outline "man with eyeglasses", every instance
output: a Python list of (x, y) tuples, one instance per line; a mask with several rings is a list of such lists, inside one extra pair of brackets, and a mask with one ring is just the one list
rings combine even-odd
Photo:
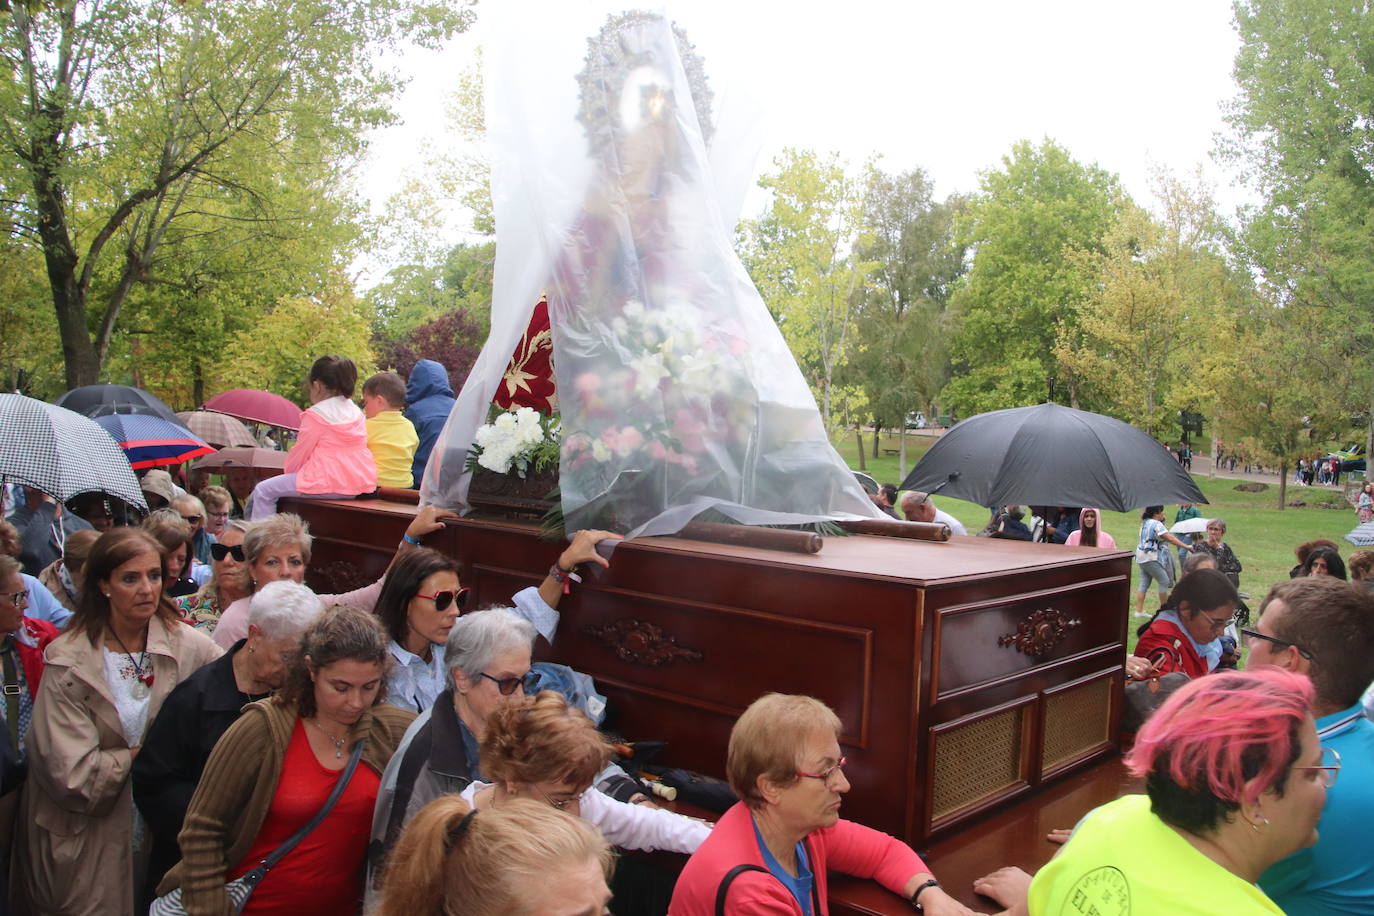
[(1328, 576), (1287, 580), (1272, 588), (1261, 605), (1258, 623), (1241, 631), (1249, 648), (1248, 665), (1270, 664), (1308, 675), (1315, 689), (1313, 711), (1321, 745), (1340, 754), (1341, 778), (1329, 788), (1319, 825), (1317, 843), (1280, 861), (1261, 876), (1259, 885), (1288, 916), (1311, 916), (1374, 912), (1374, 856), (1370, 855), (1368, 837), (1374, 818), (1374, 724), (1364, 717), (1360, 696), (1374, 678), (1374, 597), (1361, 588)]

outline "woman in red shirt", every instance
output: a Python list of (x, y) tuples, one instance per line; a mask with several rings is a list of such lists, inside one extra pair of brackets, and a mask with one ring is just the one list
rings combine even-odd
[(251, 704), (215, 746), (190, 805), (179, 840), (184, 859), (158, 887), (162, 895), (179, 886), (187, 913), (226, 916), (233, 911), (223, 885), (248, 873), (319, 811), (340, 777), (355, 742), (364, 741), (361, 762), (329, 815), (271, 870), (253, 892), (242, 912), (256, 916), (356, 912), (361, 898), (361, 876), (381, 774), (414, 713), (382, 703), (388, 659), (388, 637), (372, 614), (342, 605), (324, 612), (307, 631), (285, 686), (278, 696)]

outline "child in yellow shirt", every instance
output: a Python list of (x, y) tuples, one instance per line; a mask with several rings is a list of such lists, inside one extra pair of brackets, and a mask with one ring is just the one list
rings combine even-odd
[(412, 462), (419, 443), (418, 436), (414, 426), (401, 412), (405, 405), (405, 382), (396, 372), (381, 372), (370, 377), (363, 385), (363, 407), (366, 418), (367, 445), (374, 457), (378, 474), (378, 487), (410, 488), (412, 484)]

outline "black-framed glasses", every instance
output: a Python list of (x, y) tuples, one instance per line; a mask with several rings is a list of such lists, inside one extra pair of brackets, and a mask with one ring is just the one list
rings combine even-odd
[(211, 557), (217, 561), (223, 561), (226, 557), (231, 556), (237, 561), (241, 563), (245, 561), (245, 555), (241, 544), (231, 546), (220, 543), (210, 544)]
[(561, 811), (565, 811), (575, 803), (580, 803), (586, 791), (571, 796), (557, 799), (552, 798), (541, 788), (536, 784), (532, 784), (535, 789), (546, 802), (554, 808)]
[(29, 599), (28, 590), (4, 595), (4, 596), (10, 603), (16, 606), (28, 603)]
[(434, 601), (436, 610), (441, 612), (447, 610), (452, 603), (460, 610), (465, 609), (471, 589), (465, 587), (457, 590), (446, 589), (437, 591), (431, 595), (417, 593), (415, 597), (426, 599)]
[(1292, 647), (1296, 649), (1301, 657), (1310, 660), (1314, 657), (1311, 652), (1293, 642), (1281, 639), (1261, 633), (1253, 629), (1243, 628), (1239, 632), (1248, 639), (1258, 639), (1272, 643), (1282, 648)]
[(797, 770), (797, 776), (817, 779), (828, 785), (833, 777), (842, 770), (847, 763), (847, 758), (842, 756), (836, 764), (821, 771), (813, 773)]
[(1341, 759), (1339, 753), (1334, 748), (1321, 747), (1322, 761), (1319, 765), (1291, 767), (1295, 770), (1313, 770), (1318, 771), (1318, 778), (1326, 789), (1333, 787), (1341, 769)]
[(533, 686), (535, 679), (531, 672), (524, 675), (498, 678), (482, 672), (479, 677), (488, 679), (496, 684), (501, 696), (512, 696), (518, 688), (524, 688), (527, 692)]

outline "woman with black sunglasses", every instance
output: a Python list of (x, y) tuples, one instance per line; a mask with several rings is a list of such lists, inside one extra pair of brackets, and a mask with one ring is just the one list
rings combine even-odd
[(213, 632), (222, 612), (237, 600), (248, 598), (253, 593), (242, 544), (249, 525), (241, 520), (233, 520), (226, 523), (216, 543), (210, 545), (211, 578), (193, 594), (176, 599), (175, 604), (187, 623), (209, 634)]

